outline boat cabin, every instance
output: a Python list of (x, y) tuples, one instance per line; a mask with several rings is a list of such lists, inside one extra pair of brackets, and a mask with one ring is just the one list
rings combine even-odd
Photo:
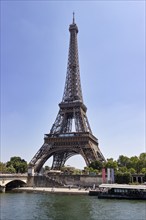
[(101, 184), (100, 186), (99, 184), (100, 193), (98, 194), (98, 198), (114, 198), (137, 199), (146, 199), (146, 185), (136, 185), (118, 184)]

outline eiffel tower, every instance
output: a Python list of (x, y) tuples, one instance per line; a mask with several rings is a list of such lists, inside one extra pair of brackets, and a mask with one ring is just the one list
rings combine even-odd
[(42, 167), (47, 160), (53, 155), (52, 170), (60, 170), (61, 168), (69, 158), (75, 155), (81, 155), (84, 159), (87, 166), (92, 162), (96, 160), (104, 161), (105, 159), (100, 150), (98, 146), (98, 140), (92, 133), (88, 120), (86, 113), (87, 109), (83, 102), (82, 89), (81, 90), (80, 73), (79, 66), (78, 51), (77, 38), (78, 28), (75, 23), (74, 12), (73, 15), (73, 23), (69, 26), (70, 38), (69, 50), (68, 59), (67, 70), (65, 86), (62, 100), (59, 106), (59, 111), (55, 121), (51, 129), (49, 134), (45, 134), (44, 143), (32, 159), (29, 164), (29, 168), (35, 172), (39, 172)]

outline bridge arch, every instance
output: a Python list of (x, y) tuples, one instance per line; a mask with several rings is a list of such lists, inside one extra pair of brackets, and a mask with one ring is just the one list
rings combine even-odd
[(7, 183), (5, 186), (5, 190), (7, 191), (11, 190), (15, 188), (22, 187), (26, 186), (26, 182), (22, 180), (18, 179), (13, 179), (15, 180), (11, 180), (8, 182)]

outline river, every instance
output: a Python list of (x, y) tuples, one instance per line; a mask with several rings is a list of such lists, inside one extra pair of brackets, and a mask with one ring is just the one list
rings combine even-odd
[(146, 202), (144, 201), (117, 200), (113, 200), (99, 199), (95, 196), (81, 195), (66, 195), (35, 193), (28, 193), (25, 192), (21, 193), (0, 193), (1, 209), (1, 220), (146, 220)]

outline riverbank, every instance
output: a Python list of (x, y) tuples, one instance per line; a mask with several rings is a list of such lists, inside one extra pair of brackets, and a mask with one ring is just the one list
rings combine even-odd
[(13, 191), (18, 192), (35, 192), (35, 193), (39, 192), (48, 193), (63, 194), (83, 194), (87, 195), (89, 194), (89, 190), (82, 189), (72, 188), (57, 188), (53, 187), (55, 188), (47, 187), (19, 187), (21, 188), (17, 188), (13, 189)]

